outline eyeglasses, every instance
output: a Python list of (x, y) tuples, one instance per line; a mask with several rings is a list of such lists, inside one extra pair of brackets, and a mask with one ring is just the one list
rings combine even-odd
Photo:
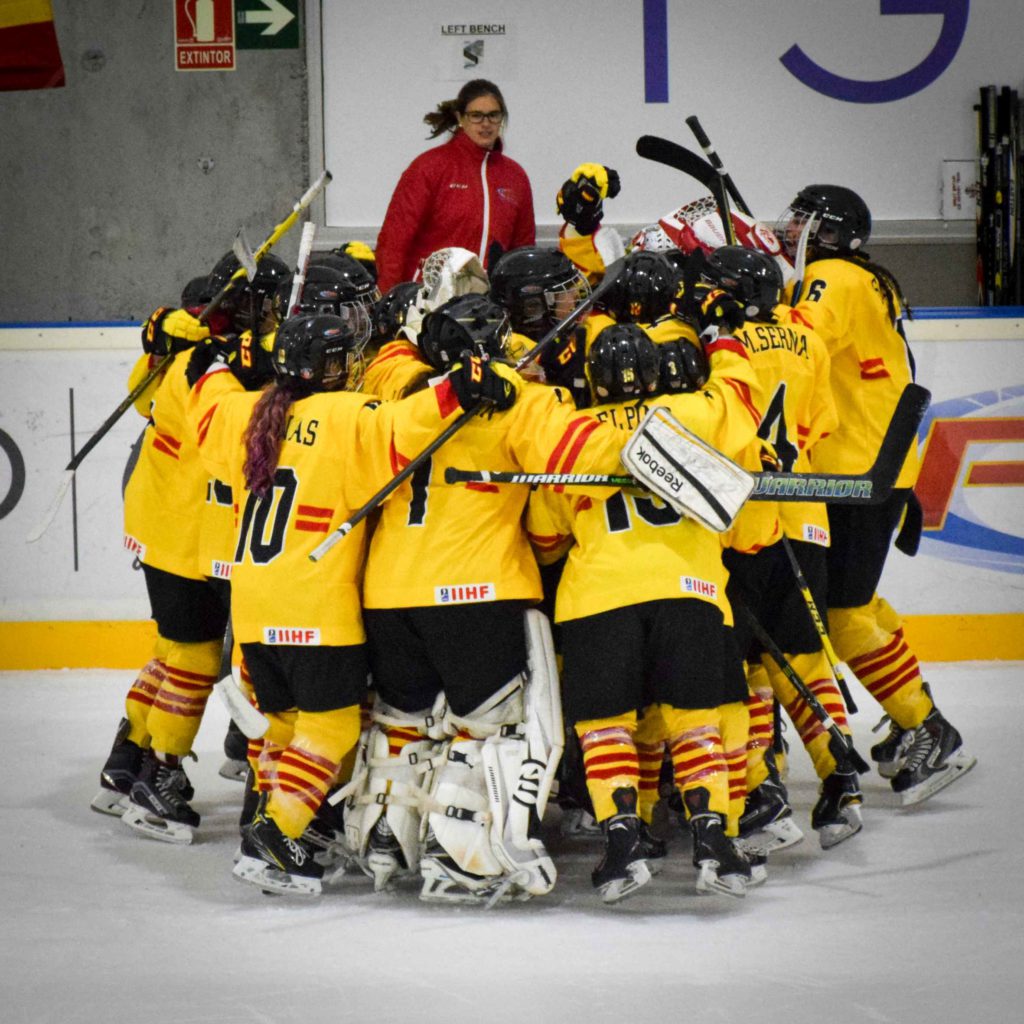
[(506, 114), (500, 110), (494, 110), (492, 111), (468, 111), (463, 115), (471, 124), (480, 124), (485, 121), (493, 125), (497, 125), (501, 124)]

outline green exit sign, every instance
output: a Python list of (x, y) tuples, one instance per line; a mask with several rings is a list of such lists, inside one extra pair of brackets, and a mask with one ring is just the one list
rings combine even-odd
[(300, 24), (299, 9), (301, 0), (235, 0), (236, 16), (236, 48), (240, 50), (261, 49), (295, 49), (299, 47), (299, 34)]

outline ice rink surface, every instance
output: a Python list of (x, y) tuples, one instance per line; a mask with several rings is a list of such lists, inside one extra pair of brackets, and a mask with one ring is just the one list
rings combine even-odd
[[(770, 859), (768, 883), (742, 900), (696, 896), (688, 841), (672, 835), (668, 867), (641, 892), (616, 907), (602, 906), (589, 883), (600, 844), (560, 839), (555, 808), (544, 825), (561, 877), (550, 897), (489, 910), (421, 905), (415, 884), (378, 896), (363, 876), (347, 875), (315, 903), (268, 896), (231, 878), (241, 788), (217, 775), (227, 714), (212, 699), (189, 766), (203, 823), (191, 848), (154, 842), (89, 809), (133, 673), (104, 671), (0, 672), (6, 743), (0, 814), (0, 921), (0, 1019), (7, 1024), (324, 1024), (343, 1021), (492, 1022), (760, 1021), (787, 1024), (996, 1024), (1024, 1016), (1024, 815), (1021, 730), (1024, 725), (1024, 664), (978, 662), (925, 666), (940, 706), (980, 762), (971, 773), (918, 808), (899, 810), (885, 779), (863, 776), (865, 829), (828, 853), (821, 850), (808, 822), (817, 787), (803, 749), (792, 752), (790, 798), (807, 839)], [(860, 689), (854, 739), (866, 755), (880, 713)]]

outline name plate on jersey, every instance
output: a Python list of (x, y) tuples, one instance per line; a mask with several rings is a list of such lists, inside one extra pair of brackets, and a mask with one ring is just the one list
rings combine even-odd
[(476, 583), (442, 586), (435, 587), (435, 604), (442, 605), (487, 602), (496, 600), (496, 589), (494, 583)]
[(263, 631), (263, 643), (267, 645), (299, 645), (320, 646), (320, 629), (307, 627), (265, 627)]

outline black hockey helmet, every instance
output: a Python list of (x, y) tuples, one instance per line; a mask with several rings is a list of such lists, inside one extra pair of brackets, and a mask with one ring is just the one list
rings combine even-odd
[[(272, 253), (268, 253), (259, 260), (253, 280), (241, 279), (227, 295), (221, 305), (221, 310), (230, 316), (234, 327), (241, 330), (250, 329), (259, 330), (267, 314), (271, 312), (273, 298), (281, 282), (288, 277), (289, 271), (285, 262)], [(227, 253), (218, 262), (209, 275), (210, 285), (215, 295), (223, 288), (239, 268), (240, 264), (234, 253)]]
[(842, 186), (826, 184), (814, 184), (803, 188), (778, 220), (775, 233), (782, 242), (790, 256), (794, 256), (802, 227), (811, 215), (816, 215), (818, 222), (809, 235), (809, 244), (820, 251), (841, 253), (857, 251), (869, 241), (872, 224), (870, 211), (861, 197), (851, 189)]
[(655, 393), (659, 384), (660, 357), (657, 346), (643, 329), (635, 323), (607, 325), (595, 338), (587, 354), (586, 371), (595, 400), (600, 404), (630, 398), (641, 398)]
[(180, 306), (185, 309), (202, 309), (211, 301), (216, 291), (212, 286), (210, 275), (205, 274), (190, 279), (183, 288), (180, 301)]
[(507, 311), (484, 295), (469, 294), (452, 298), (425, 316), (419, 336), (419, 347), (424, 357), (435, 369), (446, 370), (457, 360), (463, 351), (470, 350), (473, 354), (495, 358), (503, 358), (511, 330)]
[(408, 311), (416, 302), (421, 290), (421, 285), (413, 280), (396, 284), (375, 303), (373, 311), (373, 332), (380, 341), (388, 341), (397, 338), (400, 330), (407, 322)]
[(305, 278), (294, 309), (286, 310), (294, 282), (291, 276), (281, 282), (274, 299), (274, 309), (277, 316), (330, 314), (342, 317), (350, 324), (360, 344), (365, 344), (371, 336), (373, 308), (380, 296), (375, 282), (358, 262), (348, 257), (343, 258), (327, 255), (318, 255), (307, 268)]
[(746, 314), (750, 319), (770, 320), (775, 307), (779, 302), (784, 283), (780, 267), (774, 258), (760, 251), (737, 246), (723, 246), (713, 251), (707, 258), (701, 270), (701, 276), (707, 281), (716, 285), (738, 300), (744, 303)]
[(376, 283), (377, 277), (377, 270), (375, 254), (373, 249), (365, 243), (357, 240), (349, 240), (329, 250), (329, 254), (355, 259), (370, 275)]
[(504, 253), (490, 271), (490, 297), (508, 310), (513, 330), (535, 340), (539, 340), (571, 312), (591, 292), (586, 278), (565, 254), (556, 249), (525, 247)]
[(672, 301), (675, 296), (680, 273), (663, 253), (651, 251), (637, 250), (626, 256), (622, 271), (603, 299), (603, 304), (608, 313), (620, 323), (652, 323), (667, 314)]
[(284, 320), (276, 331), (271, 352), (273, 368), (277, 377), (305, 382), (315, 391), (336, 390), (343, 388), (356, 374), (356, 369), (361, 363), (362, 344), (358, 342), (349, 322), (344, 318), (330, 314), (304, 315), (300, 314)]

